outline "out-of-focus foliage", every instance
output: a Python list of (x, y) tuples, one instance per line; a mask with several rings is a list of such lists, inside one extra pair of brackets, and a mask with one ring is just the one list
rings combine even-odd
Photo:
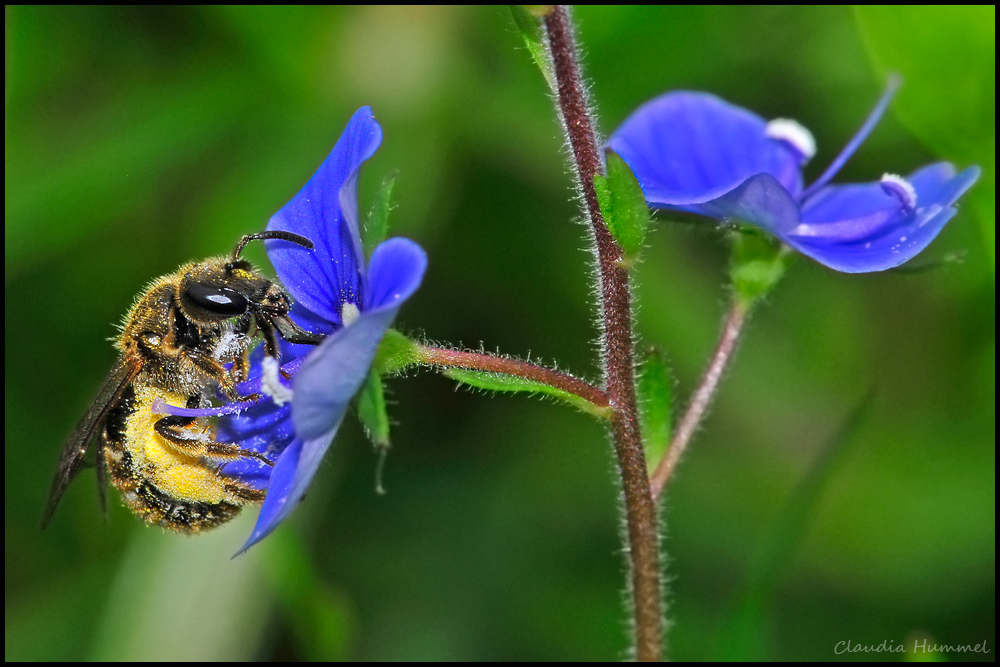
[[(242, 233), (260, 230), (322, 161), (354, 109), (370, 103), (385, 131), (384, 146), (362, 173), (362, 210), (369, 210), (386, 175), (398, 170), (391, 232), (417, 239), (431, 257), (425, 284), (399, 315), (401, 327), (433, 339), (558, 361), (561, 368), (595, 377), (591, 270), (548, 89), (506, 8), (202, 8), (14, 7), (6, 9), (5, 208), (5, 657), (9, 659), (612, 659), (621, 657), (625, 639), (617, 488), (603, 424), (555, 402), (462, 390), (425, 371), (388, 381), (393, 447), (384, 470), (385, 497), (375, 494), (376, 457), (356, 422), (347, 423), (296, 518), (242, 559), (230, 560), (253, 518), (194, 539), (144, 528), (114, 501), (107, 524), (98, 515), (92, 470), (72, 486), (45, 534), (36, 527), (59, 448), (115, 359), (107, 338), (143, 284), (189, 259), (228, 252)], [(950, 644), (986, 642), (995, 651), (995, 288), (992, 241), (984, 245), (980, 218), (993, 226), (993, 200), (976, 199), (963, 209), (917, 263), (958, 252), (965, 261), (929, 272), (845, 276), (799, 260), (756, 314), (709, 419), (682, 465), (664, 506), (673, 658), (762, 657), (781, 660), (833, 658), (837, 641), (905, 643), (915, 635)], [(672, 88), (707, 90), (768, 117), (794, 117), (812, 130), (820, 146), (808, 178), (833, 157), (863, 119), (885, 83), (865, 49), (906, 76), (897, 118), (891, 114), (842, 173), (842, 180), (867, 181), (945, 157), (963, 166), (986, 159), (992, 187), (994, 115), (969, 100), (993, 101), (992, 89), (968, 91), (913, 63), (966, 49), (967, 13), (943, 8), (933, 38), (908, 43), (906, 64), (884, 57), (889, 39), (863, 11), (864, 38), (852, 13), (843, 8), (584, 8), (575, 12), (602, 132), (613, 130), (639, 103)], [(635, 273), (641, 340), (662, 350), (672, 373), (675, 411), (683, 404), (715, 343), (724, 303), (727, 256), (723, 234), (704, 223), (674, 224), (654, 219)], [(746, 606), (759, 559), (789, 515), (803, 528), (760, 605)], [(937, 125), (969, 127), (983, 158), (948, 152), (906, 115), (911, 93)], [(813, 465), (873, 386), (876, 398), (843, 454), (820, 476)], [(743, 652), (722, 639), (745, 627), (749, 607), (757, 641)], [(805, 518), (795, 512), (805, 479), (821, 479)], [(265, 262), (259, 245), (247, 256)]]

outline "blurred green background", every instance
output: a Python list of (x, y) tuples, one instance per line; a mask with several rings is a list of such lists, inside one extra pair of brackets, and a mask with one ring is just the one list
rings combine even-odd
[[(395, 443), (385, 471), (386, 497), (374, 493), (375, 458), (356, 421), (349, 418), (306, 500), (289, 523), (244, 558), (229, 560), (248, 533), (255, 512), (210, 534), (188, 539), (144, 527), (114, 500), (108, 523), (98, 513), (92, 470), (72, 486), (45, 534), (36, 527), (59, 449), (115, 358), (108, 339), (142, 285), (187, 260), (229, 252), (240, 235), (260, 229), (311, 175), (357, 107), (370, 103), (385, 130), (384, 145), (362, 174), (363, 210), (385, 175), (399, 170), (393, 232), (419, 240), (431, 258), (425, 284), (400, 314), (400, 328), (429, 338), (560, 362), (560, 367), (596, 378), (589, 258), (547, 89), (504, 8), (201, 9), (7, 7), (5, 17), (5, 659), (613, 659), (626, 657), (621, 520), (612, 452), (601, 424), (552, 402), (468, 392), (427, 371), (391, 381)], [(894, 653), (834, 654), (836, 643), (910, 645), (915, 637), (952, 645), (986, 641), (990, 654), (948, 654), (947, 659), (994, 658), (995, 538), (994, 9), (861, 11), (838, 8), (587, 8), (575, 15), (604, 135), (645, 99), (675, 87), (708, 90), (769, 117), (794, 117), (815, 132), (820, 150), (807, 175), (817, 176), (870, 111), (890, 69), (907, 78), (893, 109), (838, 180), (869, 180), (940, 159), (983, 166), (984, 179), (918, 265), (955, 254), (963, 260), (932, 271), (849, 276), (801, 260), (752, 321), (732, 371), (664, 506), (672, 658), (899, 659)], [(724, 237), (709, 224), (661, 224), (652, 233), (636, 278), (641, 341), (666, 352), (682, 404), (714, 344), (726, 300)], [(846, 439), (836, 436), (874, 388), (865, 417)]]

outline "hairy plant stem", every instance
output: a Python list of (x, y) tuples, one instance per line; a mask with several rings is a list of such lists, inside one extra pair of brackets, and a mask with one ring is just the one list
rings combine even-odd
[(726, 316), (721, 335), (714, 352), (694, 394), (672, 438), (666, 454), (657, 467), (651, 479), (653, 497), (659, 499), (670, 480), (679, 461), (697, 430), (709, 407), (718, 389), (722, 377), (733, 355), (752, 306), (738, 297), (734, 297)]
[(578, 396), (599, 408), (609, 407), (609, 396), (601, 389), (571, 375), (529, 362), (482, 353), (456, 350), (431, 346), (419, 346), (419, 354), (423, 363), (436, 366), (468, 369), (499, 373), (533, 380)]
[(659, 660), (662, 655), (663, 629), (659, 553), (659, 530), (656, 508), (651, 493), (639, 425), (635, 390), (631, 296), (628, 272), (620, 265), (624, 253), (610, 233), (599, 206), (593, 178), (605, 170), (585, 92), (569, 13), (565, 6), (556, 6), (543, 18), (557, 87), (558, 109), (571, 146), (576, 175), (583, 197), (597, 255), (602, 331), (603, 365), (607, 394), (614, 411), (611, 423), (623, 488), (627, 527), (632, 601), (635, 657), (644, 661)]

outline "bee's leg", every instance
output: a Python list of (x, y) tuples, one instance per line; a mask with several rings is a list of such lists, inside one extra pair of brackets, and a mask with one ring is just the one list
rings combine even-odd
[(258, 326), (263, 335), (265, 343), (265, 352), (267, 355), (276, 359), (280, 359), (280, 347), (279, 349), (275, 328), (272, 326)]
[(250, 366), (249, 357), (249, 350), (244, 350), (241, 354), (236, 357), (233, 362), (231, 371), (231, 375), (235, 383), (240, 383), (244, 381), (248, 378), (248, 371)]
[(232, 401), (237, 401), (241, 398), (236, 391), (234, 381), (231, 375), (223, 365), (213, 357), (207, 355), (195, 350), (191, 350), (185, 357), (195, 366), (197, 370), (215, 380), (223, 394)]
[(303, 329), (298, 325), (286, 314), (268, 314), (267, 320), (271, 327), (258, 327), (265, 330), (269, 328), (276, 332), (285, 340), (291, 343), (300, 344), (308, 344), (317, 345), (326, 339), (324, 335), (314, 333)]
[(172, 415), (159, 418), (154, 425), (155, 431), (162, 437), (171, 443), (182, 446), (186, 450), (194, 446), (200, 446), (203, 442), (203, 436), (185, 429), (195, 422), (196, 418)]
[[(239, 374), (246, 375), (246, 371), (249, 367), (249, 358), (248, 353), (244, 360), (239, 357), (234, 362), (233, 373), (229, 372), (222, 364), (212, 357), (195, 351), (190, 351), (187, 356), (188, 360), (195, 366), (197, 370), (213, 378), (218, 384), (220, 391), (231, 401), (236, 402), (259, 399), (260, 395), (256, 394), (244, 397), (240, 395), (235, 385), (243, 380)], [(246, 364), (241, 372), (237, 370), (241, 364)]]
[(273, 467), (274, 463), (260, 453), (252, 450), (241, 448), (234, 444), (212, 441), (206, 447), (206, 455), (212, 459), (235, 460), (241, 458), (252, 458), (261, 462), (269, 467)]
[(234, 479), (226, 477), (223, 483), (226, 493), (232, 498), (242, 502), (261, 502), (265, 499), (266, 491), (256, 489)]
[[(265, 351), (267, 355), (279, 359), (280, 350), (278, 340), (278, 335), (289, 343), (318, 345), (325, 340), (325, 336), (307, 331), (301, 328), (287, 315), (276, 315), (272, 313), (261, 313), (258, 317), (258, 328), (263, 334), (265, 341)], [(286, 380), (290, 380), (292, 376), (282, 369), (281, 374)]]
[(203, 456), (218, 460), (237, 460), (241, 458), (252, 458), (261, 462), (272, 468), (274, 464), (261, 453), (246, 449), (231, 443), (218, 442), (202, 433), (195, 432), (187, 428), (195, 422), (195, 418), (169, 415), (158, 420), (154, 425), (156, 432), (177, 451), (190, 456)]

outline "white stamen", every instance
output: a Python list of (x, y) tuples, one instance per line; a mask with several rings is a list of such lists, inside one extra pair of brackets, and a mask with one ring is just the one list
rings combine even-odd
[(765, 129), (765, 135), (769, 138), (788, 143), (792, 148), (802, 155), (802, 162), (806, 162), (816, 154), (816, 142), (810, 131), (795, 120), (779, 118), (769, 122)]
[(888, 194), (897, 198), (903, 206), (909, 211), (915, 210), (917, 206), (917, 194), (913, 185), (897, 174), (884, 173), (881, 179), (881, 185), (883, 190)]
[(281, 406), (292, 400), (293, 394), (293, 390), (282, 383), (280, 379), (280, 366), (278, 360), (269, 356), (265, 356), (262, 363), (263, 370), (261, 388), (264, 394), (272, 398), (276, 405)]
[(345, 327), (347, 327), (359, 318), (360, 314), (359, 308), (354, 304), (349, 302), (343, 303), (341, 315), (342, 323)]

